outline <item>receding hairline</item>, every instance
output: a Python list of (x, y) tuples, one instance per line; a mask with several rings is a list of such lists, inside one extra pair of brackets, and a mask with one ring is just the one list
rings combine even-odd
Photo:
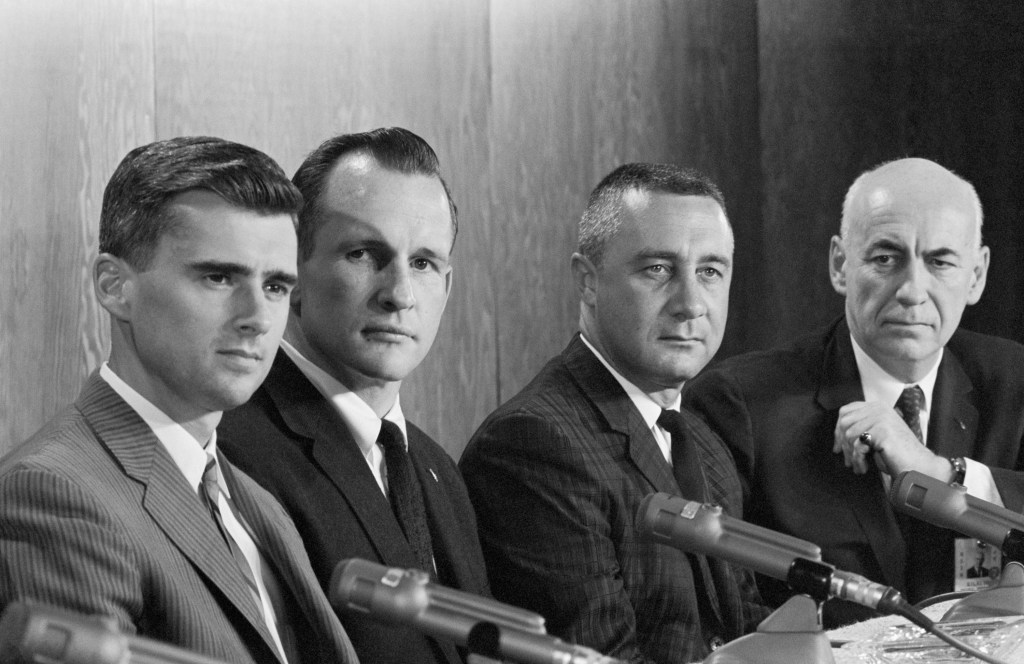
[[(862, 173), (856, 178), (847, 191), (843, 201), (839, 237), (845, 241), (848, 236), (855, 210), (858, 206), (863, 209), (867, 204), (866, 198), (873, 192), (891, 190), (895, 185), (882, 179), (889, 171), (916, 163), (922, 168), (932, 170), (934, 175), (948, 178), (957, 186), (962, 187), (970, 200), (974, 219), (974, 231), (977, 247), (982, 247), (983, 211), (981, 202), (976, 190), (969, 181), (941, 165), (927, 159), (914, 158), (910, 159), (901, 159), (885, 162)], [(856, 212), (864, 212), (860, 208)]]

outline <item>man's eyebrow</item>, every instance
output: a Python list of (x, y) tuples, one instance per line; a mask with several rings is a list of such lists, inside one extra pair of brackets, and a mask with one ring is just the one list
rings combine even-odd
[[(635, 260), (640, 261), (652, 259), (660, 259), (673, 261), (680, 257), (675, 252), (667, 251), (662, 249), (648, 248), (640, 251), (636, 256)], [(720, 254), (715, 252), (709, 252), (702, 255), (697, 259), (697, 263), (719, 263), (727, 266), (731, 266), (732, 262), (731, 258), (727, 255)]]
[(299, 280), (296, 273), (277, 270), (272, 270), (264, 273), (263, 272), (264, 280), (271, 281), (284, 284), (288, 286), (295, 286)]
[(904, 252), (907, 250), (904, 244), (888, 238), (880, 238), (865, 245), (864, 250), (868, 252), (878, 249), (882, 249), (899, 252)]
[(232, 275), (247, 276), (251, 276), (254, 272), (251, 266), (227, 261), (207, 260), (193, 262), (189, 264), (189, 268), (193, 271), (198, 272), (214, 272)]
[[(225, 261), (207, 260), (209, 261), (199, 261), (189, 264), (189, 268), (195, 272), (210, 272), (247, 277), (251, 277), (255, 272), (251, 266)], [(283, 283), (293, 287), (298, 281), (297, 273), (274, 269), (262, 273), (263, 279)]]

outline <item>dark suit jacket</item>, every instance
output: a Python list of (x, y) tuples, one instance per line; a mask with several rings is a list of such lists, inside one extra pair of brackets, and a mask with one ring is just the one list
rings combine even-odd
[[(252, 598), (245, 579), (205, 506), (145, 422), (97, 375), (92, 376), (75, 403), (0, 463), (0, 609), (16, 599), (32, 599), (87, 614), (101, 614), (114, 618), (121, 630), (165, 641), (228, 662), (272, 664), (279, 661), (259, 607)], [(303, 638), (304, 662), (357, 662), (352, 647), (316, 581), (296, 530), (279, 503), (242, 473), (224, 465), (232, 498), (252, 529), (267, 560), (276, 568), (282, 586), (298, 608), (296, 630)]]
[[(411, 568), (420, 567), (391, 509), (342, 418), (283, 351), (279, 351), (267, 380), (245, 406), (226, 412), (218, 429), (218, 445), (228, 457), (276, 496), (291, 514), (305, 542), (316, 574), (325, 590), (339, 561), (355, 557), (394, 567)], [(412, 424), (407, 424), (409, 452), (423, 491), (440, 583), (468, 592), (489, 594), (473, 511), (453, 459), (438, 445)], [(363, 664), (395, 662), (462, 662), (452, 643), (430, 640), (411, 628), (389, 626), (366, 617), (348, 614), (340, 615)]]
[[(844, 466), (842, 455), (831, 453), (839, 407), (863, 397), (847, 325), (842, 318), (824, 330), (780, 349), (736, 356), (711, 367), (686, 386), (683, 403), (703, 415), (732, 451), (746, 488), (746, 519), (821, 545), (825, 561), (901, 590), (913, 602), (953, 588), (953, 534), (913, 520), (916, 560), (908, 565), (907, 544), (888, 501), (879, 471), (856, 475)], [(989, 465), (1006, 507), (1019, 511), (1024, 504), (1024, 360), (1024, 347), (1009, 341), (961, 330), (955, 333), (944, 352), (932, 398), (927, 440), (929, 447), (942, 456), (964, 456)], [(853, 605), (831, 601), (826, 606), (826, 623), (831, 625), (869, 616)], [(778, 604), (787, 593), (765, 580), (760, 586), (767, 600)]]
[[(460, 465), (480, 521), (481, 538), (495, 597), (543, 614), (550, 633), (616, 657), (633, 661), (688, 662), (704, 657), (712, 641), (735, 638), (763, 615), (756, 607), (745, 616), (744, 599), (754, 599), (752, 578), (719, 560), (709, 559), (712, 578), (704, 578), (687, 554), (667, 546), (639, 541), (635, 526), (638, 506), (644, 497), (658, 491), (680, 494), (673, 472), (642, 417), (618, 383), (577, 335), (561, 355), (551, 360), (531, 383), (486, 419), (465, 449)], [(737, 516), (741, 507), (740, 487), (729, 452), (698, 418), (684, 411), (685, 426), (701, 452), (709, 498)]]

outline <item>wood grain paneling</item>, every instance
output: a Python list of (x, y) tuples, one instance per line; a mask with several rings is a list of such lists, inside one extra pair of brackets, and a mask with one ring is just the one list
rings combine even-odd
[(779, 343), (821, 325), (842, 311), (843, 301), (830, 287), (826, 261), (830, 237), (838, 231), (844, 192), (860, 172), (884, 161), (905, 156), (930, 157), (975, 183), (986, 209), (985, 236), (993, 251), (991, 278), (981, 303), (966, 312), (965, 325), (1024, 341), (1024, 310), (1019, 301), (1024, 278), (1021, 219), (1024, 212), (1024, 88), (1024, 4), (1011, 0), (971, 3), (954, 0), (888, 2), (778, 0), (759, 4), (762, 159), (764, 182), (763, 298), (745, 313), (766, 323), (759, 347)]
[(970, 327), (1024, 338), (1024, 223), (1024, 3), (1008, 0), (971, 3), (960, 0), (760, 0), (434, 0), (132, 0), (0, 2), (0, 268), (8, 286), (0, 294), (0, 452), (6, 451), (74, 397), (84, 376), (106, 356), (107, 320), (92, 296), (88, 267), (95, 252), (101, 190), (125, 151), (155, 138), (203, 132), (249, 143), (276, 157), (290, 174), (313, 146), (333, 134), (396, 124), (420, 133), (437, 149), (462, 214), (455, 258), (455, 287), (436, 346), (402, 391), (406, 412), (457, 456), (476, 425), (563, 347), (576, 327), (577, 299), (567, 269), (588, 191), (612, 168), (627, 161), (672, 161), (706, 170), (725, 191), (737, 246), (729, 326), (720, 356), (777, 343), (832, 318), (843, 306), (828, 284), (825, 257), (845, 189), (857, 173), (881, 160), (912, 153), (937, 159), (975, 182), (986, 208), (986, 239), (993, 248), (992, 278), (981, 303), (964, 318)]
[(96, 250), (100, 204), (104, 182), (128, 149), (152, 138), (153, 99), (151, 9), (147, 2), (92, 1), (87, 4), (42, 0), (33, 3), (7, 2), (0, 4), (0, 177), (0, 271), (4, 285), (0, 301), (0, 454), (28, 436), (75, 396), (85, 376), (105, 358), (108, 335), (108, 320), (93, 298), (90, 269)]
[(437, 151), (460, 211), (461, 222), (454, 261), (455, 283), (442, 326), (432, 352), (402, 387), (403, 410), (457, 457), (475, 427), (496, 404), (494, 317), (490, 257), (488, 150), (488, 8), (486, 2), (395, 0), (306, 0), (284, 3), (233, 0), (216, 3), (157, 0), (156, 37), (158, 132), (161, 136), (206, 132), (253, 144), (276, 157), (291, 174), (307, 152), (331, 135), (389, 125), (405, 126), (424, 137)]
[(502, 277), (498, 287), (497, 327), (500, 368), (500, 399), (507, 399), (525, 384), (548, 359), (563, 348), (577, 327), (578, 300), (569, 275), (569, 259), (576, 243), (576, 225), (590, 191), (606, 173), (629, 161), (670, 161), (703, 169), (722, 184), (727, 196), (738, 199), (732, 216), (748, 225), (758, 209), (757, 146), (756, 14), (753, 2), (663, 2), (623, 3), (616, 0), (532, 0), (493, 4), (493, 137), (491, 166), (496, 236), (494, 263)]

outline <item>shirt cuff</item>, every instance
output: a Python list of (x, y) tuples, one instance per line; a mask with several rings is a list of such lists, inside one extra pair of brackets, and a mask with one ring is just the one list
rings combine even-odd
[(965, 459), (966, 465), (966, 472), (964, 482), (968, 495), (991, 502), (1000, 507), (1005, 507), (990, 470), (986, 465), (970, 459)]

